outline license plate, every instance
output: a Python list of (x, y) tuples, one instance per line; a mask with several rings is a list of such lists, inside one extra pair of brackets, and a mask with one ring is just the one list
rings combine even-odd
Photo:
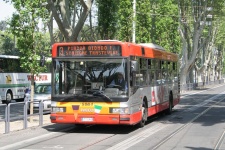
[(82, 121), (86, 121), (89, 122), (93, 121), (93, 118), (82, 118)]

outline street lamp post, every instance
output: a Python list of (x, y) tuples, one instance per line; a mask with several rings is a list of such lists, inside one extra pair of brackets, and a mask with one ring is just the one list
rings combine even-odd
[(136, 39), (135, 40), (135, 35), (136, 21), (136, 0), (133, 0), (133, 16), (132, 29), (132, 42), (135, 43)]

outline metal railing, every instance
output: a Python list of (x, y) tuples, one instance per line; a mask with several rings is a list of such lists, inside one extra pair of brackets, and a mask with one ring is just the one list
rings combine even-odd
[[(39, 101), (35, 101), (19, 102), (6, 104), (0, 104), (0, 123), (3, 122), (4, 122), (5, 128), (5, 133), (9, 133), (10, 131), (10, 122), (14, 121), (19, 120), (23, 121), (23, 129), (27, 129), (28, 127), (28, 118), (34, 116), (38, 116), (39, 123), (38, 126), (43, 126), (43, 115), (46, 114), (50, 113), (50, 111), (48, 111), (44, 112), (43, 105), (44, 107), (43, 102), (44, 102), (43, 100), (39, 100)], [(38, 113), (28, 114), (28, 110), (30, 103), (35, 103), (33, 102), (37, 103), (38, 102), (39, 104), (39, 109)], [(24, 108), (21, 110), (14, 110), (14, 112), (15, 114), (12, 113), (13, 107), (17, 107), (15, 106), (19, 107), (19, 106)], [(17, 113), (20, 111), (21, 111), (21, 114)], [(12, 116), (13, 115), (15, 116)]]

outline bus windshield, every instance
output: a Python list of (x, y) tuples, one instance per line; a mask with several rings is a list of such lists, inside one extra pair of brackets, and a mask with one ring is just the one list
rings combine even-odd
[(70, 59), (54, 59), (54, 66), (53, 74), (54, 78), (53, 82), (55, 89), (53, 92), (54, 95), (86, 95), (90, 95), (94, 96), (103, 95), (107, 97), (122, 97), (127, 96), (128, 85), (127, 64), (127, 59), (123, 58), (118, 59), (118, 58), (107, 59), (103, 58), (93, 58), (83, 59), (85, 58), (77, 59)]

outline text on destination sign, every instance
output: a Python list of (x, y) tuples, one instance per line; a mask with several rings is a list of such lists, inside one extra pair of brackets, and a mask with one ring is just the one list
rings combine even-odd
[(57, 51), (58, 52), (57, 55), (63, 57), (80, 56), (97, 56), (95, 57), (102, 56), (121, 56), (121, 46), (119, 45), (71, 45), (73, 46), (69, 45), (71, 46), (58, 46)]

